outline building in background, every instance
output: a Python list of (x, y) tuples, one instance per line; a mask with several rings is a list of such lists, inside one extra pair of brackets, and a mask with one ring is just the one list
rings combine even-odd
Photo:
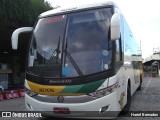
[(146, 74), (144, 75), (150, 75), (148, 76), (157, 77), (158, 76), (159, 78), (160, 74), (160, 49), (158, 48), (153, 48), (153, 55), (150, 56), (143, 60), (144, 70)]
[(52, 9), (52, 8), (49, 3), (43, 0), (13, 0), (15, 1), (9, 0), (0, 0), (0, 84), (1, 86), (2, 84), (5, 89), (15, 89), (23, 87), (25, 76), (25, 68), (26, 50), (27, 46), (28, 48), (28, 43), (30, 38), (30, 34), (20, 35), (19, 38), (24, 40), (20, 40), (19, 46), (17, 51), (12, 50), (11, 43), (11, 36), (14, 30), (20, 27), (25, 26), (33, 26), (36, 20), (38, 15), (45, 11)]

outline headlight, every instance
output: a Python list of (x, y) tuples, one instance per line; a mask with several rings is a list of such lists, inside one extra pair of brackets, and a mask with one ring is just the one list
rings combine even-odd
[(34, 95), (38, 95), (38, 93), (36, 93), (26, 88), (25, 89), (26, 94), (30, 96), (31, 97), (36, 96)]
[(104, 96), (110, 94), (115, 91), (118, 86), (118, 85), (117, 81), (114, 85), (108, 87), (97, 91), (92, 93), (90, 93), (87, 95), (94, 97), (99, 98)]

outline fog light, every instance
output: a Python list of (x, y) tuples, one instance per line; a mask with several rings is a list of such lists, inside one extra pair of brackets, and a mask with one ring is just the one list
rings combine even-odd
[(103, 106), (105, 107), (100, 108), (99, 112), (100, 114), (103, 113), (108, 110), (109, 106), (110, 105), (106, 106)]
[(33, 109), (31, 105), (27, 103), (28, 108), (33, 111)]

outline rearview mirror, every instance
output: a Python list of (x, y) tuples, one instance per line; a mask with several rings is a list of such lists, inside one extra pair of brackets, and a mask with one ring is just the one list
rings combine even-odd
[(111, 35), (111, 40), (115, 40), (120, 39), (120, 15), (117, 13), (113, 14), (113, 15), (111, 19), (111, 29), (110, 27), (111, 33), (110, 31)]
[(33, 27), (21, 27), (23, 28), (19, 28), (17, 29), (13, 32), (11, 37), (12, 49), (17, 50), (18, 46), (18, 38), (19, 34), (23, 33), (27, 33), (32, 31), (33, 29)]

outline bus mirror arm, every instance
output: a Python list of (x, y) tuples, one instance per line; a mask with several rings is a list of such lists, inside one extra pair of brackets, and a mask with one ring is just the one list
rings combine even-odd
[(110, 32), (111, 36), (110, 34), (111, 37), (111, 41), (112, 39), (113, 41), (119, 39), (120, 39), (120, 14), (117, 13), (113, 14), (113, 15), (111, 19), (111, 25)]
[(19, 28), (15, 30), (12, 34), (11, 39), (12, 49), (17, 50), (18, 46), (18, 38), (19, 34), (23, 33), (27, 33), (32, 31), (33, 29), (33, 27), (21, 27), (23, 28)]

